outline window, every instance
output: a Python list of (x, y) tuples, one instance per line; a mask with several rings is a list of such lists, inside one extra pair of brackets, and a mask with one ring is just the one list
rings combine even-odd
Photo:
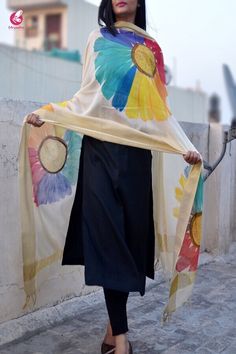
[(38, 34), (38, 17), (36, 16), (28, 16), (25, 21), (26, 25), (25, 26), (25, 36), (28, 37), (36, 37)]

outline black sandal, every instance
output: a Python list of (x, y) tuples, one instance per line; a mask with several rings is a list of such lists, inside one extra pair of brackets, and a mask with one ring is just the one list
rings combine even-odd
[(106, 344), (104, 341), (101, 346), (101, 353), (103, 354), (107, 354), (114, 353), (115, 351), (115, 347), (114, 345)]
[[(103, 342), (101, 346), (101, 353), (103, 354), (107, 354), (114, 353), (115, 351), (115, 347), (114, 345), (110, 345)], [(132, 346), (130, 341), (128, 341), (129, 343), (129, 354), (133, 354), (133, 351)]]

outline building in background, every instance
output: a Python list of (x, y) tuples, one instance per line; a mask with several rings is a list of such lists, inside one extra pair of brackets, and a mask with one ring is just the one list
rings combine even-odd
[(208, 96), (204, 91), (200, 91), (196, 89), (189, 89), (183, 88), (176, 86), (168, 86), (168, 100), (171, 111), (176, 118), (180, 121), (196, 123), (208, 123), (208, 110), (209, 100)]
[(14, 11), (23, 10), (23, 18), (24, 20), (21, 25), (25, 28), (21, 30), (15, 30), (15, 46), (23, 49), (47, 51), (51, 50), (53, 47), (66, 50), (78, 50), (82, 53), (85, 47), (88, 35), (94, 28), (98, 27), (97, 22), (97, 16), (98, 10), (97, 6), (90, 3), (84, 0), (7, 0), (7, 6), (9, 10)]

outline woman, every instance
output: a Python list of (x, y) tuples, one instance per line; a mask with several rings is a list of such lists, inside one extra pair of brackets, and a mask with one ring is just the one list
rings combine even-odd
[[(103, 287), (104, 295), (109, 318), (106, 332), (101, 349), (102, 353), (112, 353), (121, 354), (132, 353), (132, 347), (127, 337), (128, 327), (126, 308), (129, 291), (139, 291), (142, 297), (145, 292), (145, 282), (146, 276), (154, 279), (154, 228), (152, 206), (151, 151), (139, 148), (102, 141), (84, 135), (82, 145), (79, 175), (79, 184), (84, 187), (76, 192), (68, 229), (62, 264), (85, 264), (85, 284), (90, 285), (98, 285)], [(102, 20), (111, 34), (116, 36), (116, 31), (113, 25), (117, 21), (124, 21), (133, 23), (146, 31), (146, 15), (145, 0), (102, 0), (99, 9), (98, 19), (100, 26)], [(197, 164), (201, 159), (200, 154), (194, 151), (188, 151), (187, 155), (183, 155), (185, 161), (190, 164)], [(40, 120), (38, 115), (33, 113), (27, 116), (27, 123), (40, 127), (44, 122)]]

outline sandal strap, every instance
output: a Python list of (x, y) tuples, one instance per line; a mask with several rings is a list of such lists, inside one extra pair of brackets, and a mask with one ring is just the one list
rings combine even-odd
[(113, 345), (108, 344), (104, 342), (103, 341), (101, 348), (101, 352), (104, 354), (109, 354), (114, 352), (115, 350), (115, 346)]
[(109, 354), (115, 352), (115, 348), (116, 350), (115, 346), (114, 348), (106, 352), (105, 354)]

